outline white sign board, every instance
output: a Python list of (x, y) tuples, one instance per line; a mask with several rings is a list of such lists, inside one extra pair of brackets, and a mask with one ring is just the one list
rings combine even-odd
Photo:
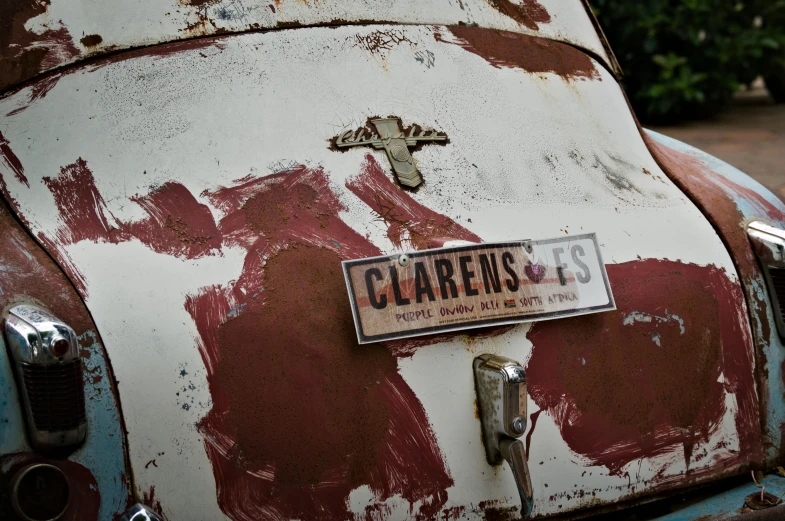
[(344, 261), (343, 266), (359, 342), (364, 343), (486, 326), (556, 318), (612, 310), (615, 304), (594, 233), (553, 239), (481, 244), (426, 250), (412, 253)]

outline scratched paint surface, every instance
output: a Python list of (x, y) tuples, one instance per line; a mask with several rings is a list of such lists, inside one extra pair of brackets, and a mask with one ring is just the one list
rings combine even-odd
[[(570, 43), (587, 49), (607, 61), (606, 53), (580, 0), (434, 0), (426, 2), (410, 0), (383, 3), (373, 0), (344, 0), (337, 2), (290, 0), (143, 0), (123, 3), (88, 0), (17, 0), (3, 3), (0, 13), (0, 92), (38, 74), (84, 58), (118, 50), (152, 45), (208, 35), (303, 26), (380, 23), (474, 25), (536, 35)], [(31, 100), (45, 96), (49, 86), (40, 85), (27, 91)], [(368, 46), (387, 46), (392, 43), (386, 38), (363, 41)]]
[(730, 165), (690, 146), (652, 131), (646, 131), (656, 157), (670, 167), (669, 172), (699, 204), (708, 209), (707, 213), (725, 238), (736, 259), (752, 313), (752, 324), (761, 366), (759, 377), (765, 393), (762, 398), (765, 409), (765, 445), (767, 459), (772, 462), (779, 461), (783, 448), (783, 431), (785, 427), (785, 383), (783, 371), (785, 348), (774, 324), (773, 309), (758, 262), (746, 237), (746, 224), (757, 219), (780, 228), (785, 227), (785, 203), (759, 183)]
[[(84, 364), (85, 401), (88, 430), (86, 441), (64, 461), (62, 469), (68, 473), (78, 491), (66, 519), (81, 520), (110, 519), (127, 508), (129, 499), (124, 439), (116, 393), (107, 364), (105, 352), (87, 312), (73, 288), (59, 269), (18, 224), (4, 205), (0, 205), (0, 301), (0, 310), (18, 303), (37, 303), (46, 307), (73, 327), (78, 335), (77, 341)], [(23, 415), (9, 358), (0, 334), (0, 456), (5, 456), (4, 463), (28, 461), (33, 456), (25, 438)], [(6, 505), (0, 505), (0, 514)], [(7, 155), (2, 158), (8, 163)]]
[[(631, 290), (613, 333), (641, 336), (629, 348), (689, 350), (704, 321), (736, 323), (739, 329), (706, 338), (697, 397), (708, 397), (708, 407), (650, 408), (624, 431), (629, 454), (613, 461), (581, 447), (564, 431), (560, 409), (532, 392), (532, 426), (527, 434), (537, 514), (553, 514), (713, 478), (757, 457), (743, 420), (758, 413), (748, 385), (717, 384), (711, 378), (732, 368), (722, 344), (737, 345), (739, 375), (752, 376), (751, 344), (742, 306), (731, 311), (717, 303), (697, 312), (694, 298), (722, 299), (740, 290), (732, 260), (708, 221), (661, 171), (640, 139), (617, 84), (605, 69), (568, 46), (516, 34), (438, 27), (379, 26), (306, 29), (227, 37), (137, 53), (112, 62), (96, 63), (63, 76), (32, 104), (24, 91), (0, 101), (3, 139), (24, 170), (25, 183), (8, 160), (0, 165), (6, 196), (73, 278), (93, 313), (119, 381), (137, 493), (156, 500), (170, 519), (345, 518), (351, 515), (404, 519), (432, 514), (480, 516), (515, 507), (519, 499), (509, 469), (487, 467), (475, 411), (471, 359), (489, 351), (535, 365), (547, 351), (537, 324), (356, 347), (339, 260), (437, 246), (451, 241), (490, 242), (597, 232), (604, 260), (624, 274), (637, 269), (658, 297), (651, 306)], [(396, 115), (406, 124), (439, 129), (451, 138), (445, 146), (424, 146), (414, 153), (426, 183), (416, 193), (397, 187), (383, 151), (359, 148), (343, 152), (331, 151), (329, 139), (378, 115)], [(610, 426), (625, 418), (590, 404), (577, 404)], [(679, 280), (688, 280), (684, 307), (668, 295)], [(608, 392), (619, 384), (593, 365), (599, 389)], [(579, 391), (586, 381), (561, 380), (551, 385)], [(381, 38), (396, 42), (381, 50), (361, 43)], [(667, 356), (651, 361), (654, 372), (668, 370)], [(551, 66), (531, 59), (532, 53), (549, 53)], [(621, 362), (627, 354), (620, 340), (612, 352)], [(649, 399), (668, 391), (656, 385), (647, 389)], [(712, 282), (711, 290), (699, 290), (695, 281)], [(660, 437), (647, 445), (648, 428)]]

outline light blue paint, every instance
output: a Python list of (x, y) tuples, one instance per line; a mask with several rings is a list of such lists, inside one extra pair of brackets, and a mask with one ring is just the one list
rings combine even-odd
[[(750, 479), (750, 483), (730, 490), (678, 511), (660, 517), (655, 521), (692, 521), (709, 515), (713, 521), (731, 518), (740, 513), (746, 496), (753, 493), (759, 493), (760, 489)], [(769, 475), (759, 483), (765, 487), (765, 491), (779, 497), (785, 493), (785, 479), (777, 475)], [(785, 507), (778, 507), (783, 509), (783, 515), (785, 518)]]
[(84, 357), (85, 381), (85, 399), (88, 430), (85, 444), (70, 458), (90, 469), (97, 483), (101, 499), (98, 520), (113, 519), (118, 512), (123, 512), (129, 493), (124, 476), (125, 472), (124, 441), (118, 408), (111, 391), (111, 381), (101, 346), (94, 331), (90, 330), (78, 337), (80, 349), (89, 351), (90, 357)]
[[(772, 307), (764, 281), (760, 280), (753, 281), (751, 291), (759, 302), (755, 305), (765, 304), (770, 333), (769, 338), (764, 340), (763, 350), (766, 360), (765, 371), (768, 376), (768, 386), (762, 391), (766, 393), (766, 439), (768, 446), (766, 455), (767, 461), (776, 461), (779, 457), (779, 448), (782, 443), (781, 428), (785, 423), (785, 386), (783, 382), (782, 365), (785, 358), (785, 348), (777, 332)], [(655, 132), (649, 130), (645, 131), (656, 141), (676, 151), (687, 154), (699, 160), (714, 172), (738, 185), (754, 191), (776, 208), (785, 213), (785, 204), (775, 195), (762, 185), (736, 168), (689, 145)], [(737, 206), (747, 221), (759, 218), (772, 224), (785, 228), (785, 222), (774, 222), (757, 206), (744, 199), (726, 187), (719, 185), (733, 198)], [(758, 321), (758, 314), (751, 313), (752, 320)]]
[(8, 352), (4, 343), (2, 335), (0, 335), (0, 455), (28, 450), (25, 435), (21, 405), (17, 392), (16, 384), (14, 379), (12, 365), (8, 357)]
[(240, 314), (244, 309), (247, 305), (247, 303), (242, 303), (234, 307), (227, 312), (227, 317), (232, 318)]

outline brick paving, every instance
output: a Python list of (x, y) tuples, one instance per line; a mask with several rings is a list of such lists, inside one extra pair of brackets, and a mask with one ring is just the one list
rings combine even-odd
[(785, 200), (785, 104), (775, 105), (763, 87), (758, 86), (750, 90), (741, 92), (726, 111), (711, 120), (686, 123), (680, 126), (658, 127), (650, 127), (654, 130), (694, 146), (731, 164), (759, 181)]

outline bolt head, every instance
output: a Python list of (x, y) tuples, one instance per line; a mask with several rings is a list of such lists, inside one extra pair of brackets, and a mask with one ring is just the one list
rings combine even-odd
[(406, 254), (402, 254), (399, 258), (398, 260), (399, 264), (403, 267), (407, 267), (410, 265), (411, 261), (410, 257)]
[(525, 421), (522, 417), (518, 416), (518, 417), (514, 418), (512, 422), (512, 427), (515, 433), (519, 434), (523, 434), (523, 433), (525, 429)]

